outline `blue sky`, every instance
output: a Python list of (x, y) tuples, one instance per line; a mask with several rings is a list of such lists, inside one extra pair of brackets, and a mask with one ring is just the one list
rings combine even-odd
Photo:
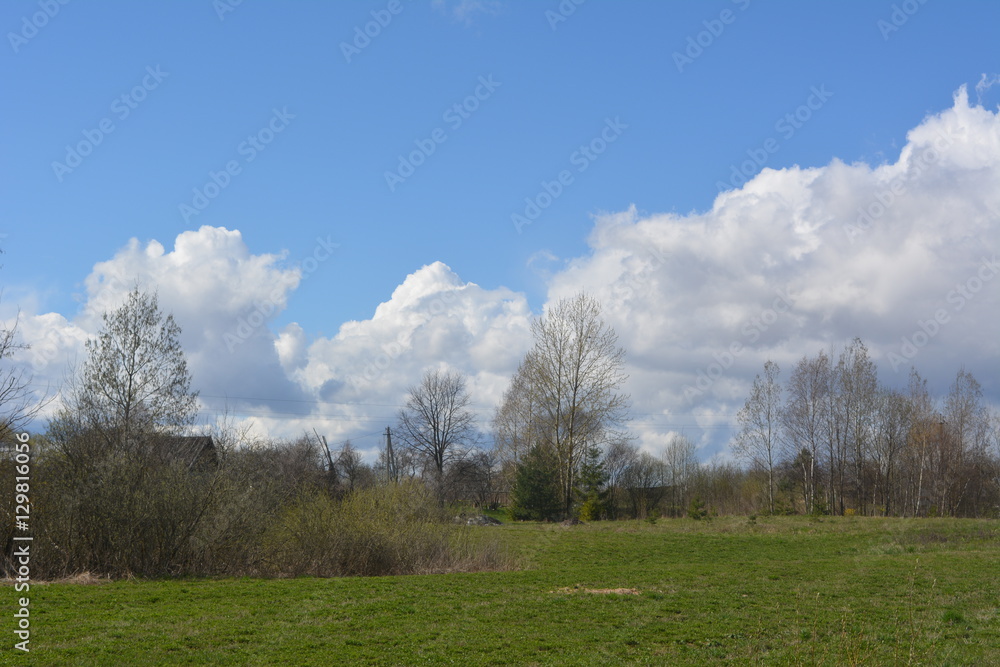
[[(155, 285), (168, 308), (184, 316), (196, 382), (208, 396), (253, 394), (244, 414), (273, 418), (263, 428), (281, 432), (281, 401), (300, 401), (302, 415), (346, 414), (330, 434), (345, 438), (375, 427), (425, 367), (441, 363), (469, 372), (484, 418), (524, 349), (523, 323), (511, 323), (503, 353), (482, 352), (494, 368), (413, 346), (414, 314), (387, 307), (401, 319), (375, 334), (376, 309), (406, 285), (422, 297), (475, 286), (481, 298), (446, 302), (439, 310), (467, 324), (453, 345), (487, 346), (478, 322), (538, 314), (547, 302), (576, 288), (609, 289), (623, 274), (602, 274), (604, 256), (620, 258), (633, 245), (600, 242), (601, 221), (634, 211), (623, 225), (666, 224), (646, 245), (692, 232), (716, 206), (721, 183), (738, 189), (764, 167), (791, 175), (836, 164), (899, 167), (909, 133), (959, 106), (955, 92), (967, 87), (967, 108), (996, 112), (1000, 92), (989, 84), (1000, 70), (995, 45), (1000, 6), (991, 2), (581, 2), (424, 1), (374, 2), (43, 2), (5, 2), (0, 10), (5, 39), (0, 155), (3, 316), (20, 307), (26, 336), (47, 336), (56, 350), (34, 368), (37, 381), (54, 381), (92, 330), (101, 274)], [(766, 355), (793, 359), (860, 335), (885, 359), (951, 288), (907, 282), (901, 271), (868, 284), (867, 317), (844, 311), (804, 312), (779, 339), (756, 346), (738, 333), (721, 335), (751, 345), (754, 351), (726, 370), (733, 388), (695, 405), (662, 386), (690, 386), (696, 367), (677, 372), (677, 356), (713, 363), (707, 347), (665, 335), (661, 346), (644, 340), (661, 330), (643, 318), (651, 310), (671, 322), (686, 322), (739, 332), (740, 316), (729, 311), (741, 284), (774, 280), (764, 291), (799, 281), (807, 287), (824, 274), (813, 267), (775, 275), (752, 270), (768, 260), (748, 255), (711, 259), (689, 248), (693, 275), (732, 272), (731, 281), (710, 289), (673, 278), (672, 287), (695, 298), (679, 312), (653, 296), (630, 314), (609, 303), (611, 321), (636, 348), (633, 393), (649, 448), (681, 426), (711, 453), (725, 445), (697, 415), (724, 421)], [(962, 362), (975, 370), (996, 351), (985, 334), (979, 346), (959, 340), (957, 329), (995, 325), (988, 284), (973, 303), (980, 318), (935, 338), (914, 362), (936, 378), (941, 394)], [(210, 348), (254, 309), (268, 285), (281, 285), (281, 294), (252, 338), (265, 353), (235, 360)], [(998, 221), (989, 214), (963, 237), (930, 244), (948, 270), (964, 276), (981, 258), (954, 254), (970, 236), (982, 251), (995, 249)], [(358, 386), (333, 358), (384, 354), (393, 361), (380, 386)], [(200, 266), (238, 266), (194, 279), (174, 247), (186, 231)], [(348, 322), (360, 323), (370, 348), (337, 348)], [(531, 201), (549, 204), (518, 230), (511, 215), (524, 215)], [(914, 304), (898, 281), (928, 297), (927, 306)], [(900, 229), (895, 248), (923, 236)], [(238, 238), (209, 234), (203, 227), (239, 231)], [(850, 261), (832, 256), (822, 264), (849, 269)], [(896, 302), (915, 309), (886, 320)], [(931, 230), (951, 223), (933, 215), (925, 221)], [(767, 206), (748, 209), (747, 220), (766, 214)], [(415, 152), (419, 167), (399, 172)], [(940, 182), (968, 182), (950, 172)], [(407, 175), (389, 186), (387, 172)]]

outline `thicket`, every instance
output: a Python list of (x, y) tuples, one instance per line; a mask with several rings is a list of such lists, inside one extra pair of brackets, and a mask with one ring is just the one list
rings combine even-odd
[[(342, 475), (331, 476), (316, 446), (305, 439), (291, 443), (235, 448), (221, 447), (215, 464), (192, 466), (181, 460), (159, 461), (136, 453), (102, 453), (83, 433), (61, 442), (50, 434), (33, 438), (36, 454), (32, 468), (32, 578), (40, 579), (60, 578), (84, 572), (111, 577), (218, 576), (335, 576), (400, 574), (509, 568), (510, 562), (500, 542), (481, 529), (455, 524), (448, 507), (441, 504), (433, 489), (416, 479), (397, 483), (347, 487)], [(3, 495), (5, 572), (12, 572), (13, 490), (4, 488)], [(0, 463), (3, 487), (15, 478), (10, 458)]]

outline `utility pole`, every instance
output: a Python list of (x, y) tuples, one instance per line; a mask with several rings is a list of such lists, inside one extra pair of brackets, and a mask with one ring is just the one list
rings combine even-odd
[(391, 429), (387, 426), (385, 431), (386, 447), (386, 469), (387, 481), (394, 483), (398, 482), (398, 471), (392, 445), (391, 434)]

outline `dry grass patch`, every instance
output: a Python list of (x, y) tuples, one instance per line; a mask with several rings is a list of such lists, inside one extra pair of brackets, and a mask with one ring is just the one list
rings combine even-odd
[(551, 592), (556, 593), (570, 594), (577, 593), (604, 594), (631, 595), (640, 595), (640, 590), (633, 588), (616, 588), (594, 589), (583, 587), (576, 586), (572, 587), (564, 587)]

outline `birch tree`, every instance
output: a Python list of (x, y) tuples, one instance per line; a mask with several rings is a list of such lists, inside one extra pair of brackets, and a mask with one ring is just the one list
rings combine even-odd
[(763, 378), (759, 373), (755, 378), (750, 394), (744, 406), (737, 415), (739, 430), (733, 444), (734, 454), (755, 467), (765, 470), (767, 477), (769, 513), (773, 513), (775, 508), (774, 493), (774, 473), (778, 462), (781, 437), (782, 388), (777, 378), (780, 370), (775, 362), (769, 360), (765, 363)]
[[(514, 426), (522, 443), (550, 448), (554, 455), (563, 513), (571, 513), (580, 461), (585, 448), (605, 445), (621, 433), (629, 398), (619, 390), (627, 378), (623, 371), (624, 349), (618, 346), (617, 333), (601, 319), (601, 305), (594, 299), (582, 293), (572, 298), (563, 299), (532, 323), (533, 347), (525, 357), (497, 413), (505, 415), (505, 427)], [(510, 443), (516, 439), (508, 436)]]

